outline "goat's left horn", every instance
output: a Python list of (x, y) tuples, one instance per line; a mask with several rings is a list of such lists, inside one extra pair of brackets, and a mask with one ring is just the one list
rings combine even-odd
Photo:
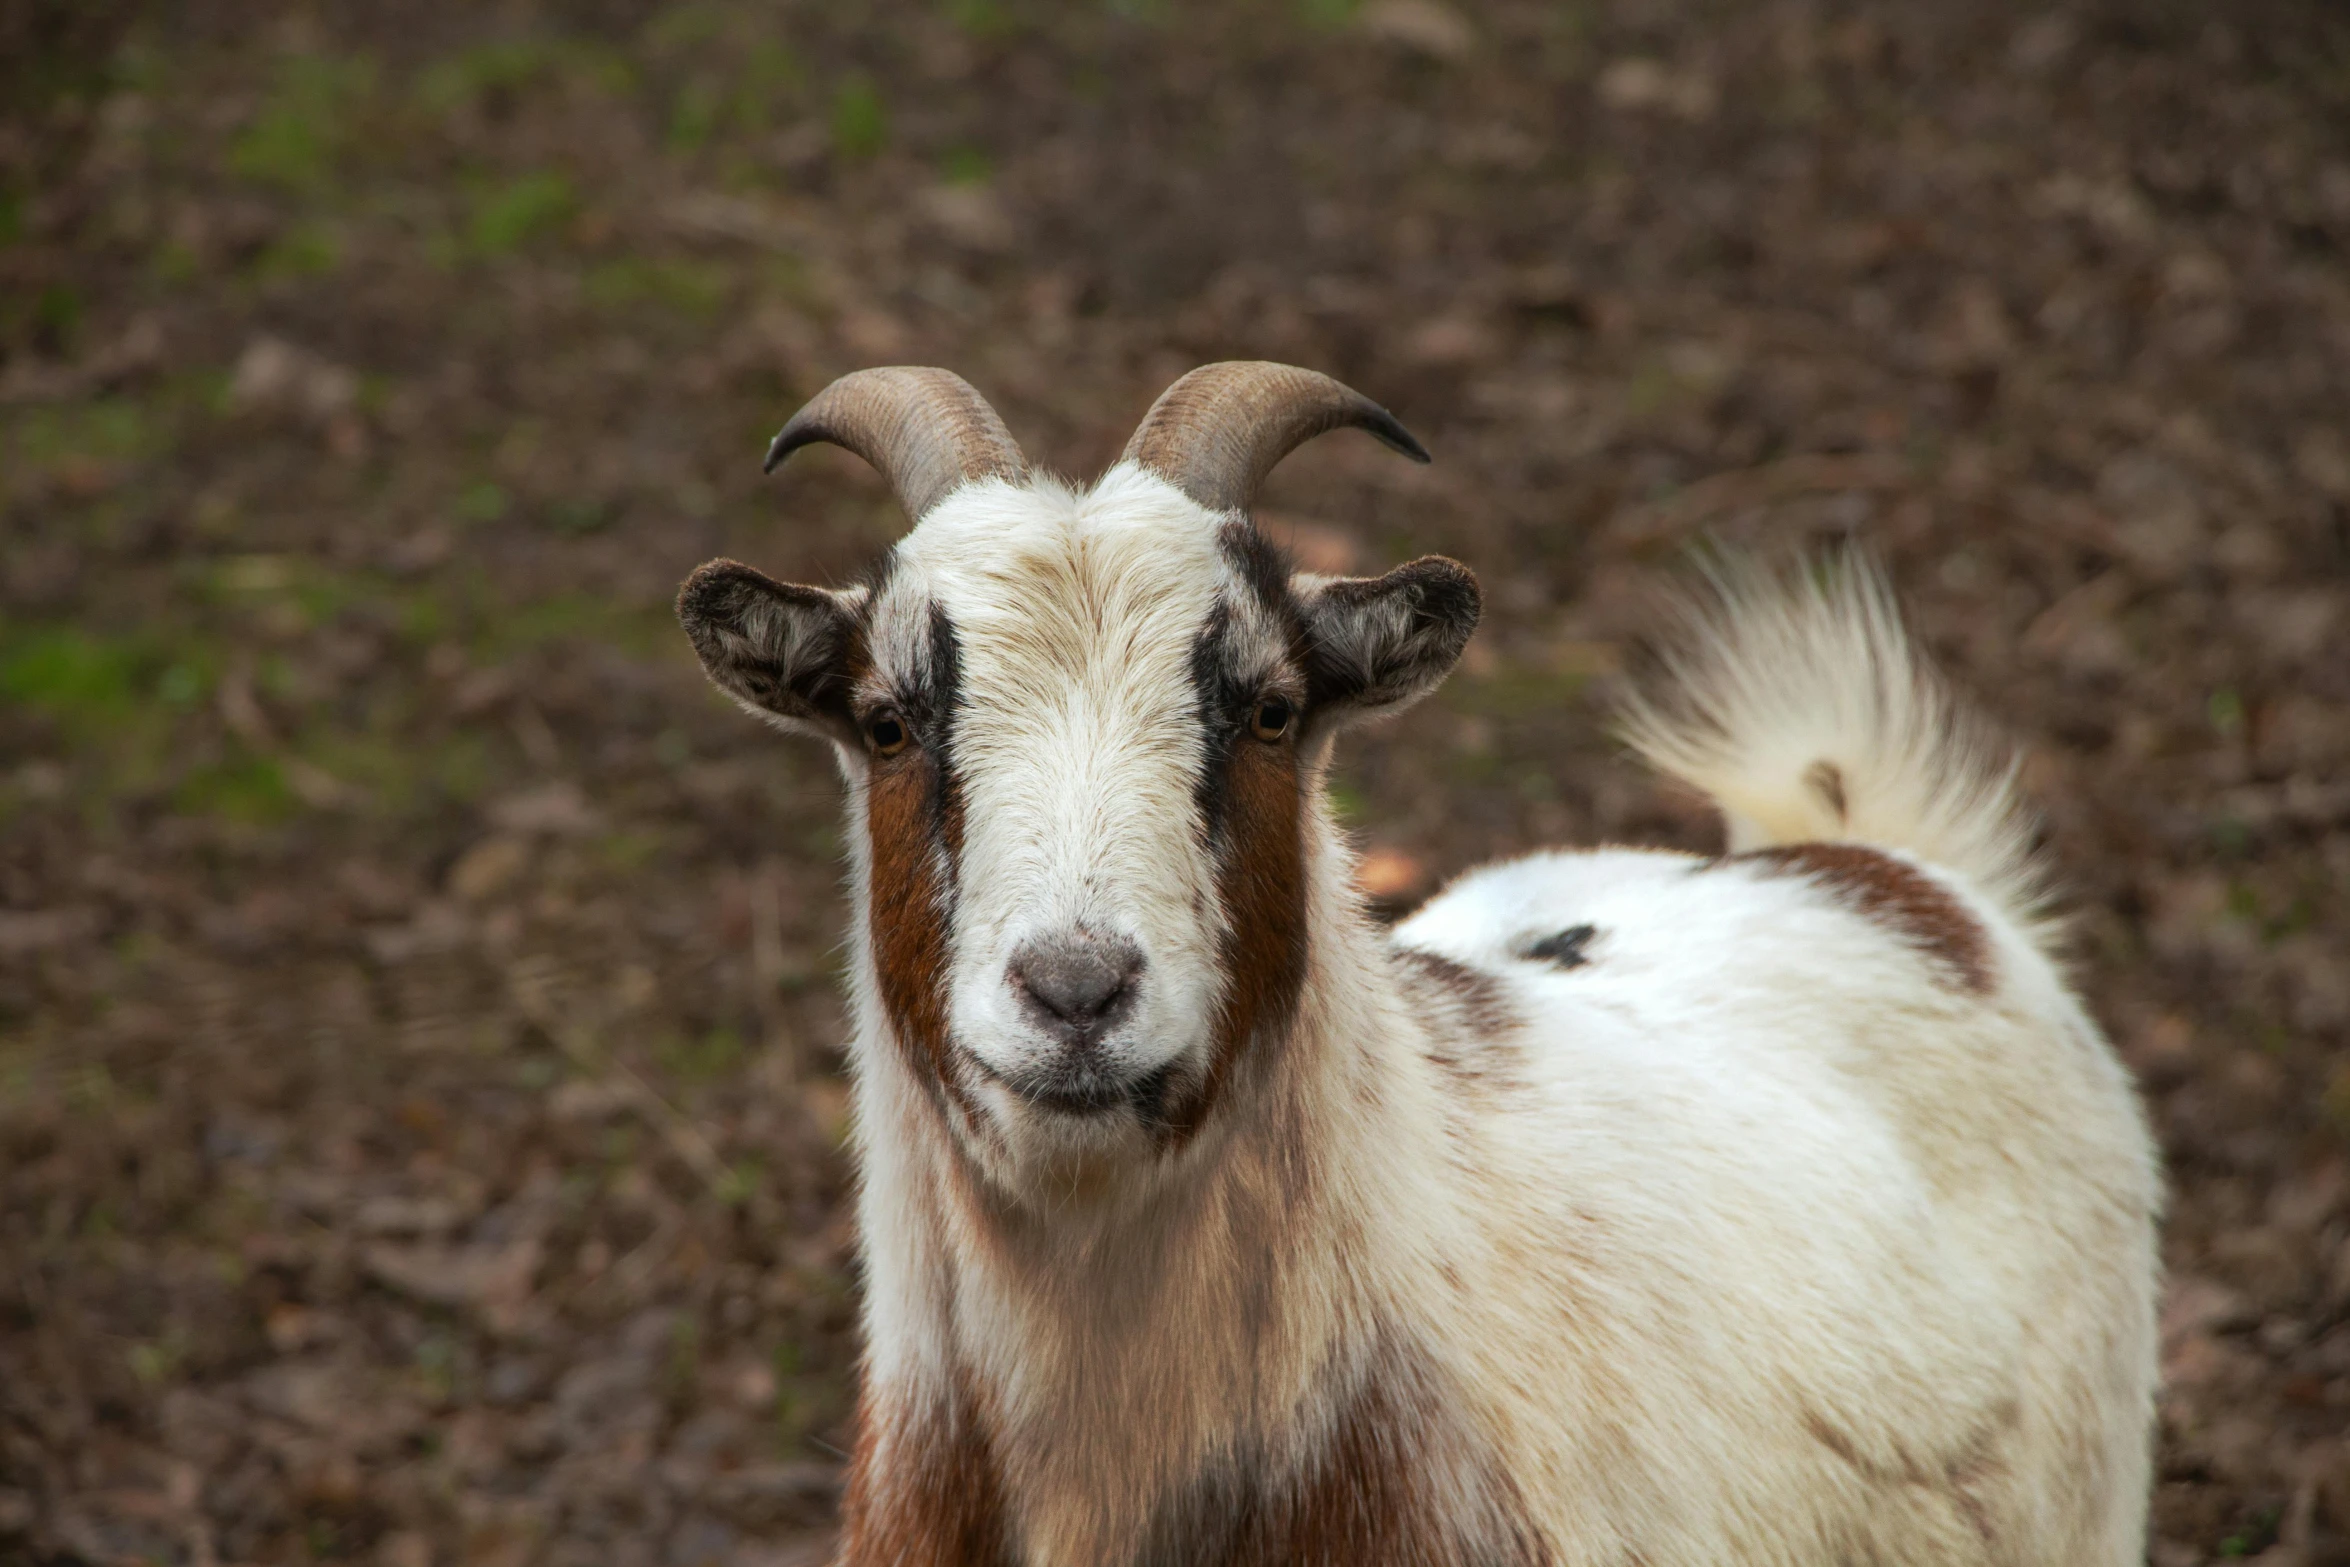
[(1027, 472), (1027, 461), (996, 412), (971, 385), (947, 369), (899, 366), (864, 369), (840, 377), (793, 415), (769, 447), (764, 466), (770, 472), (794, 450), (820, 441), (838, 445), (863, 458), (889, 480), (910, 518), (917, 523), (945, 496), (971, 480), (994, 476), (1017, 479)]
[(1360, 428), (1416, 462), (1428, 463), (1429, 453), (1388, 411), (1327, 375), (1301, 368), (1264, 361), (1228, 361), (1201, 366), (1180, 378), (1161, 395), (1130, 438), (1122, 457), (1163, 477), (1205, 508), (1217, 512), (1247, 511), (1264, 477), (1289, 453), (1309, 439), (1340, 428)]

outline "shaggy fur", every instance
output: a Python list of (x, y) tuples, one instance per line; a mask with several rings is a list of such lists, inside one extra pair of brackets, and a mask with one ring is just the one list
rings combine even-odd
[[(1475, 620), (1475, 586), (1448, 561), (1347, 584), (1290, 575), (1249, 529), (1129, 462), (1083, 493), (1041, 479), (966, 483), (921, 520), (870, 592), (824, 596), (718, 562), (687, 584), (680, 608), (715, 680), (753, 710), (836, 741), (849, 791), (856, 897), (854, 1061), (868, 1352), (843, 1562), (1547, 1564), (2030, 1564), (2117, 1567), (2141, 1560), (2152, 1392), (2157, 1170), (2129, 1083), (2049, 959), (2007, 777), (1922, 672), (1875, 580), (1728, 587), (1630, 718), (1635, 745), (1731, 816), (1733, 854), (1717, 860), (1630, 850), (1542, 854), (1466, 875), (1390, 936), (1366, 919), (1319, 785), (1332, 734), (1353, 716), (1402, 704), (1442, 678)], [(1127, 1021), (1077, 1061), (1024, 1018), (1006, 963), (1023, 940), (1075, 925), (1146, 954)], [(1117, 1086), (1120, 1107), (1071, 1115), (1020, 1090), (1045, 1071)]]

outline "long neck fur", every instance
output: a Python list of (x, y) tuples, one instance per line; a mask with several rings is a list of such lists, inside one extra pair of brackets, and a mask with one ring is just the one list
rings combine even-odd
[[(1366, 1397), (1393, 1401), (1427, 1449), (1413, 1455), (1428, 1485), (1455, 1491), (1431, 1412), (1405, 1408), (1451, 1380), (1440, 1334), (1450, 1240), (1469, 1228), (1449, 1172), (1443, 1099), (1385, 948), (1350, 891), (1351, 859), (1318, 809), (1310, 816), (1310, 961), (1287, 1037), (1257, 1040), (1206, 1128), (1140, 1191), (1081, 1195), (1051, 1212), (1017, 1204), (989, 1185), (954, 1142), (893, 1048), (870, 982), (861, 986), (858, 1101), (868, 1324), (862, 1473), (852, 1479), (850, 1558), (861, 1529), (872, 1539), (899, 1487), (941, 1484), (948, 1469), (981, 1489), (950, 1551), (1013, 1561), (1092, 1563), (1190, 1556), (1179, 1537), (1270, 1510), (1336, 1461)], [(919, 1541), (888, 1547), (920, 1560)]]

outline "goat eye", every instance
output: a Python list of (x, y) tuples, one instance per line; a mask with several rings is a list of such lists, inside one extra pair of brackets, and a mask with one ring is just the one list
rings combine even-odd
[(1268, 697), (1259, 702), (1252, 713), (1251, 728), (1257, 738), (1267, 741), (1277, 741), (1287, 732), (1293, 720), (1293, 708), (1289, 702), (1279, 697)]
[(876, 753), (883, 756), (892, 756), (903, 750), (909, 741), (909, 735), (903, 720), (893, 711), (884, 710), (867, 720), (865, 727), (868, 740)]

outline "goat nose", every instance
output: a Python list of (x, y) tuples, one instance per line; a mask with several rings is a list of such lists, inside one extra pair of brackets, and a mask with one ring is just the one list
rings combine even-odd
[(1092, 1031), (1129, 998), (1145, 959), (1134, 943), (1120, 937), (1099, 937), (1081, 930), (1067, 930), (1026, 942), (1013, 956), (1008, 970), (1015, 989), (1041, 1010), (1074, 1030)]

